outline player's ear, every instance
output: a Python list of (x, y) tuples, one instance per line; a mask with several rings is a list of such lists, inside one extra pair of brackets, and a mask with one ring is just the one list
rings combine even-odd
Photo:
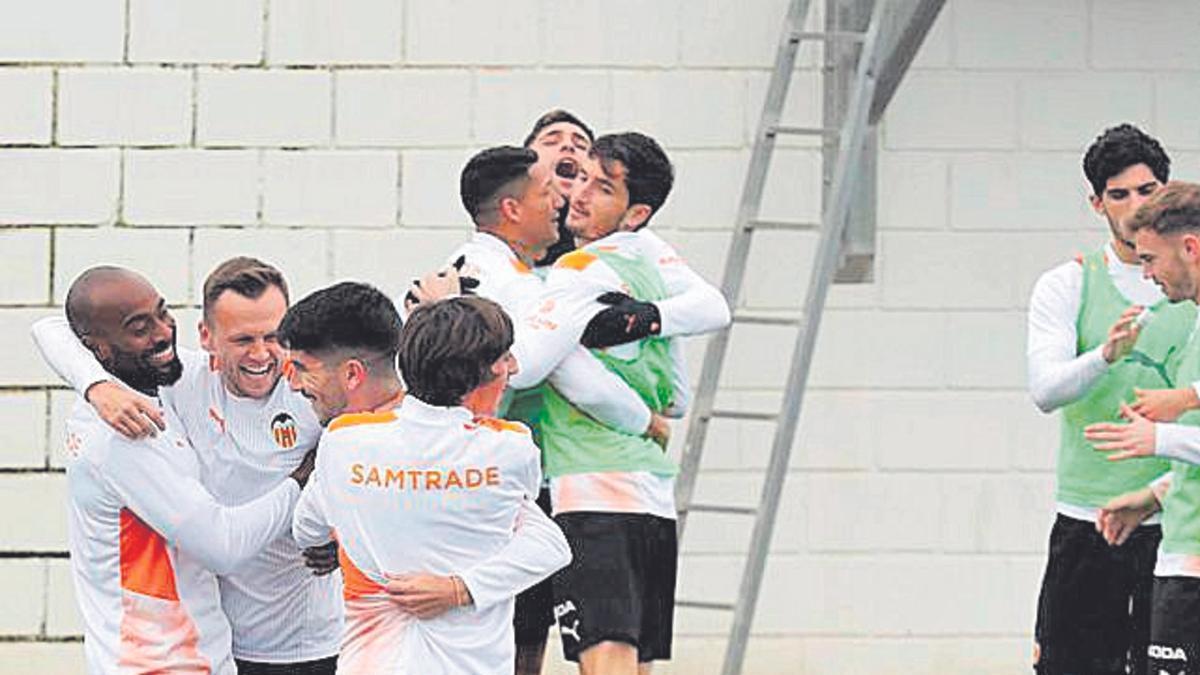
[(633, 205), (628, 208), (623, 216), (618, 228), (620, 231), (637, 231), (648, 220), (652, 212), (648, 205), (639, 203)]
[(502, 197), (498, 203), (498, 208), (501, 216), (506, 220), (511, 222), (520, 220), (520, 204), (518, 200), (512, 197)]
[(206, 322), (202, 319), (198, 324), (198, 330), (200, 338), (200, 344), (204, 350), (210, 353), (214, 351), (211, 332), (208, 327)]
[(1194, 233), (1186, 232), (1179, 237), (1179, 242), (1183, 251), (1183, 256), (1188, 260), (1194, 263), (1200, 259), (1200, 239)]
[(339, 373), (341, 377), (344, 388), (348, 391), (352, 391), (362, 385), (367, 380), (368, 372), (364, 363), (355, 357), (347, 360), (339, 367)]
[(112, 353), (109, 344), (105, 341), (88, 334), (85, 334), (80, 337), (81, 342), (91, 351), (98, 361), (104, 364), (110, 359)]

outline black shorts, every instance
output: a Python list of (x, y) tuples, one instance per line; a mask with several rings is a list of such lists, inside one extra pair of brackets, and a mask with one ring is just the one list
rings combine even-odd
[(1050, 533), (1049, 555), (1038, 602), (1036, 630), (1035, 670), (1043, 675), (1127, 673), (1146, 675), (1146, 648), (1149, 641), (1151, 595), (1156, 554), (1162, 531), (1157, 525), (1139, 527), (1122, 546), (1111, 547), (1096, 530), (1092, 522), (1074, 519), (1059, 514)]
[(1147, 650), (1150, 672), (1155, 674), (1164, 672), (1173, 675), (1194, 675), (1200, 672), (1200, 579), (1188, 577), (1163, 577), (1154, 579), (1150, 643)]
[(565, 659), (577, 662), (582, 651), (601, 642), (610, 641), (623, 642), (637, 647), (639, 662), (670, 659), (671, 653), (677, 560), (676, 524), (674, 520), (643, 514), (588, 512), (570, 512), (555, 517), (570, 545), (573, 555), (572, 563), (553, 576), (555, 610)]
[[(516, 596), (513, 622), (516, 645), (542, 645), (547, 639), (547, 632), (550, 626), (554, 624), (552, 580), (548, 578)], [(546, 487), (540, 491), (537, 501), (538, 505), (548, 516), (551, 512), (550, 493)]]
[(337, 670), (337, 655), (325, 658), (311, 661), (289, 663), (266, 663), (246, 661), (235, 659), (238, 675), (334, 675)]

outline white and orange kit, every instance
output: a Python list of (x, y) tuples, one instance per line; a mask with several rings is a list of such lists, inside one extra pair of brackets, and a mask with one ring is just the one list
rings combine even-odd
[[(523, 424), (474, 417), (468, 409), (431, 406), (410, 395), (394, 411), (343, 415), (331, 423), (321, 441), (315, 473), (296, 508), (293, 533), (300, 546), (316, 546), (336, 536), (344, 581), (346, 630), (338, 665), (340, 673), (397, 673), (415, 674), (512, 672), (514, 653), (512, 618), (514, 595), (569, 563), (571, 553), (561, 532), (534, 504), (541, 478), (539, 454)], [(383, 588), (390, 576), (410, 573), (460, 576), (474, 602), (424, 621), (400, 610)]]
[(230, 626), (222, 610), (216, 576), (246, 562), (287, 530), (300, 489), (295, 480), (283, 481), (257, 499), (237, 507), (222, 507), (200, 484), (198, 458), (183, 434), (180, 420), (167, 409), (167, 429), (153, 438), (132, 442), (111, 429), (86, 402), (78, 401), (66, 427), (67, 472), (70, 498), (68, 516), (71, 568), (84, 627), (86, 660), (89, 673), (234, 673)]
[[(250, 502), (286, 480), (319, 438), (322, 431), (309, 402), (280, 379), (268, 397), (261, 399), (242, 398), (227, 391), (219, 373), (210, 367), (208, 353), (181, 347), (177, 349), (184, 371), (177, 383), (160, 389), (161, 405), (176, 415), (198, 458), (200, 482), (222, 506), (237, 506)], [(252, 559), (218, 579), (222, 608), (232, 626), (234, 658), (263, 663), (290, 663), (322, 659), (337, 654), (342, 630), (341, 578), (338, 573), (317, 577), (306, 567), (289, 528)], [(34, 338), (52, 368), (82, 396), (93, 383), (113, 379), (78, 340), (63, 317), (51, 317), (38, 321), (33, 328)]]
[[(574, 351), (589, 320), (605, 307), (595, 299), (606, 292), (631, 292), (619, 274), (599, 254), (609, 254), (631, 260), (646, 261), (661, 277), (668, 297), (655, 302), (661, 317), (660, 337), (670, 338), (671, 380), (675, 397), (665, 414), (679, 418), (685, 413), (690, 394), (682, 345), (677, 338), (716, 331), (730, 324), (730, 309), (721, 292), (693, 271), (676, 250), (647, 228), (632, 232), (616, 232), (558, 259), (548, 275), (541, 298), (522, 320), (515, 322), (515, 339), (512, 350), (520, 369), (510, 379), (510, 387), (532, 387), (548, 377)], [(647, 471), (571, 473), (550, 478), (554, 514), (577, 511), (643, 513), (675, 519), (674, 478)], [(604, 352), (619, 359), (632, 358), (639, 350), (638, 342), (606, 348)], [(543, 428), (545, 435), (557, 431)]]

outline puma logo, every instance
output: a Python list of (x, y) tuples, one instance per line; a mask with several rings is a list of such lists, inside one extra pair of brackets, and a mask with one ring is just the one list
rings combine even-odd
[(1136, 350), (1131, 351), (1125, 358), (1125, 361), (1137, 364), (1150, 369), (1159, 375), (1168, 388), (1173, 388), (1174, 386), (1166, 370), (1166, 365), (1177, 348), (1172, 345), (1167, 351), (1161, 362), (1154, 360), (1144, 353)]
[(562, 635), (569, 635), (574, 638), (577, 642), (581, 642), (581, 638), (578, 632), (580, 621), (577, 617), (571, 627), (569, 627), (564, 624), (560, 624), (559, 628)]

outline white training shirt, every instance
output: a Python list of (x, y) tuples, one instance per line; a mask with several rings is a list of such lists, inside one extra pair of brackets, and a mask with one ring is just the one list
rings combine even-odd
[[(1027, 354), (1029, 391), (1036, 405), (1043, 412), (1049, 413), (1082, 397), (1107, 370), (1108, 364), (1102, 357), (1102, 346), (1077, 355), (1078, 334), (1076, 325), (1082, 302), (1083, 268), (1080, 262), (1072, 260), (1043, 273), (1034, 285), (1029, 304)], [(1104, 250), (1108, 273), (1118, 291), (1132, 304), (1147, 306), (1155, 304), (1164, 298), (1160, 288), (1152, 281), (1143, 276), (1140, 265), (1124, 263), (1117, 256), (1109, 241)], [(1057, 501), (1056, 512), (1072, 518), (1096, 522), (1098, 509)], [(1147, 522), (1159, 522), (1157, 517)]]
[[(513, 378), (513, 386), (530, 386), (552, 371), (578, 341), (589, 320), (604, 306), (595, 299), (608, 291), (630, 292), (618, 274), (598, 257), (582, 268), (560, 261), (553, 266), (545, 283), (545, 294), (532, 313), (517, 325), (517, 339), (512, 350), (521, 369)], [(588, 246), (621, 255), (654, 261), (667, 289), (668, 299), (656, 302), (662, 318), (661, 336), (670, 338), (719, 330), (730, 322), (729, 307), (720, 292), (693, 271), (673, 248), (644, 227), (636, 232), (616, 232)], [(674, 478), (643, 471), (570, 474), (551, 479), (551, 495), (555, 513), (586, 511), (644, 513), (674, 520)], [(672, 407), (682, 415), (689, 393), (681, 345), (671, 339), (672, 379), (675, 397)], [(607, 348), (607, 352), (621, 359), (637, 355), (637, 342)]]
[[(565, 397), (587, 414), (609, 427), (634, 435), (642, 435), (650, 424), (651, 412), (639, 396), (622, 380), (608, 369), (586, 349), (577, 345), (548, 377), (549, 383)], [(450, 263), (465, 255), (467, 265), (474, 268), (473, 274), (480, 282), (474, 293), (500, 305), (515, 323), (532, 310), (543, 293), (543, 281), (531, 268), (521, 261), (504, 241), (492, 234), (476, 231), (470, 240), (456, 249), (449, 258)]]
[[(238, 506), (249, 502), (287, 480), (309, 449), (314, 448), (322, 431), (309, 402), (280, 379), (267, 399), (253, 399), (235, 396), (224, 386), (219, 373), (211, 369), (207, 352), (178, 348), (184, 374), (174, 385), (160, 389), (162, 405), (176, 415), (199, 460), (199, 476), (204, 487), (224, 506)], [(233, 654), (238, 659), (269, 663), (303, 662), (336, 655), (342, 630), (341, 578), (338, 572), (318, 577), (307, 568), (289, 529), (240, 568), (219, 578), (222, 606), (233, 628)], [(64, 318), (50, 317), (34, 325), (35, 340), (53, 369), (81, 394), (94, 383), (112, 379), (74, 335)]]
[[(475, 417), (467, 409), (435, 407), (409, 396), (393, 411), (344, 415), (332, 421), (321, 443), (315, 474), (296, 509), (293, 533), (301, 545), (316, 545), (335, 535), (340, 543), (340, 560), (345, 580), (346, 633), (339, 659), (339, 673), (387, 673), (430, 674), (511, 672), (514, 657), (513, 606), (515, 595), (569, 563), (571, 553), (561, 532), (534, 504), (541, 480), (539, 454), (523, 424)], [(383, 590), (389, 576), (417, 572), (462, 577), (475, 604), (452, 609), (437, 617), (422, 621), (398, 609)], [(518, 547), (514, 529), (524, 535), (525, 546)]]
[(84, 652), (89, 673), (142, 672), (181, 672), (233, 674), (230, 627), (221, 607), (215, 573), (225, 573), (243, 564), (286, 530), (301, 489), (290, 479), (265, 491), (258, 499), (237, 507), (222, 507), (199, 483), (199, 463), (174, 414), (166, 410), (167, 429), (153, 438), (130, 442), (106, 425), (89, 405), (79, 400), (66, 426), (68, 494), (68, 533), (71, 567), (85, 634)]

